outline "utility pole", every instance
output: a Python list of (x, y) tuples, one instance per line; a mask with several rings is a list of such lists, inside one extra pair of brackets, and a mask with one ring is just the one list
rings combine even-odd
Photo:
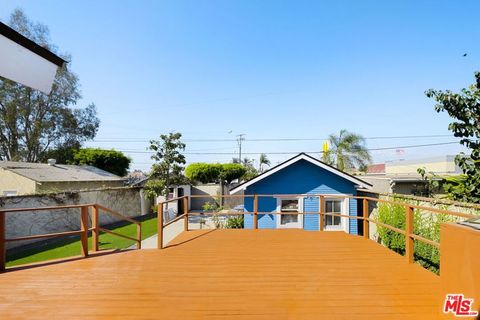
[(245, 141), (245, 137), (244, 139), (245, 134), (239, 134), (237, 135), (238, 139), (237, 137), (237, 141), (239, 148), (239, 162), (241, 165), (242, 161), (241, 155), (242, 151), (242, 141)]

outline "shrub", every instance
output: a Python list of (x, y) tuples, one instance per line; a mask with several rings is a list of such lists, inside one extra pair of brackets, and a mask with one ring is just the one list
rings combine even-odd
[(226, 221), (225, 227), (229, 229), (240, 229), (244, 228), (244, 217), (243, 215), (239, 215), (237, 216), (230, 216)]
[(191, 180), (203, 183), (215, 183), (221, 181), (223, 181), (229, 184), (234, 180), (239, 178), (243, 176), (246, 171), (245, 167), (240, 164), (231, 163), (223, 164), (197, 163), (191, 163), (185, 170), (185, 176)]
[[(451, 222), (456, 219), (451, 216), (443, 214), (435, 214), (414, 209), (414, 234), (438, 242), (440, 241), (440, 224), (444, 222)], [(425, 268), (437, 273), (439, 272), (440, 262), (440, 257), (439, 250), (435, 247), (420, 241), (414, 240), (414, 260)], [(406, 221), (405, 206), (397, 204), (379, 203), (378, 208), (377, 217), (378, 221), (400, 229), (405, 231)], [(377, 230), (382, 243), (391, 250), (401, 254), (405, 254), (405, 236), (385, 227), (378, 226)], [(396, 202), (406, 202), (399, 199), (395, 199)]]
[[(387, 203), (380, 203), (378, 206), (378, 221), (391, 226), (404, 230), (406, 222), (405, 217), (405, 207), (400, 205), (396, 205)], [(382, 242), (385, 246), (398, 253), (404, 254), (405, 249), (405, 238), (403, 235), (396, 232), (385, 227), (378, 226), (377, 230)]]
[(131, 159), (123, 154), (122, 152), (113, 150), (107, 150), (96, 148), (82, 148), (74, 153), (74, 157), (70, 164), (83, 165), (89, 165), (109, 172), (119, 176), (124, 176), (126, 175), (131, 162)]
[(185, 172), (185, 176), (189, 179), (193, 181), (197, 181), (203, 183), (210, 183), (217, 182), (219, 178), (221, 170), (221, 164), (196, 163), (192, 163), (186, 167)]
[(227, 164), (222, 164), (221, 167), (220, 178), (228, 184), (230, 184), (233, 180), (241, 178), (246, 172), (246, 168), (243, 165), (235, 163), (225, 163)]
[(206, 212), (215, 212), (213, 211), (217, 210), (218, 206), (216, 203), (209, 202), (205, 202), (202, 206), (203, 211)]

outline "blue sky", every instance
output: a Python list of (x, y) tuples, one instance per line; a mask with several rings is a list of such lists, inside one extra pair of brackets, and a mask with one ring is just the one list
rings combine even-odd
[[(204, 152), (238, 153), (235, 134), (247, 134), (242, 150), (247, 153), (310, 151), (321, 150), (322, 141), (247, 141), (264, 138), (323, 138), (344, 128), (368, 137), (435, 135), (448, 135), (449, 116), (434, 112), (434, 103), (423, 94), (429, 88), (457, 90), (473, 83), (473, 72), (480, 69), (478, 63), (480, 56), (479, 1), (386, 1), (112, 1), (2, 0), (0, 19), (5, 22), (14, 8), (22, 8), (30, 18), (49, 26), (52, 40), (62, 51), (72, 54), (71, 69), (80, 76), (83, 99), (78, 106), (94, 102), (97, 106), (101, 123), (97, 139), (87, 145), (124, 150), (135, 160), (132, 167), (147, 170), (151, 162), (145, 151), (149, 140), (171, 131), (183, 132), (189, 153)], [(412, 159), (459, 152), (461, 148), (455, 144), (442, 146), (405, 149), (400, 157), (394, 150), (371, 151), (376, 162), (400, 159)], [(452, 136), (427, 138), (367, 139), (368, 148), (392, 147), (455, 141)], [(188, 161), (230, 161), (233, 155), (190, 155)], [(270, 154), (273, 164), (292, 155)], [(195, 139), (222, 139), (231, 141), (191, 141)]]

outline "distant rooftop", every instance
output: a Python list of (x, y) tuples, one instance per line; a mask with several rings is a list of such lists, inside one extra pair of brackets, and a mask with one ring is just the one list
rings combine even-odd
[(38, 182), (59, 182), (82, 181), (122, 181), (124, 179), (116, 175), (92, 166), (64, 165), (60, 165), (58, 164), (52, 165), (41, 163), (18, 162), (8, 161), (0, 161), (0, 168), (4, 169)]
[(420, 164), (432, 163), (441, 162), (448, 162), (453, 163), (455, 159), (455, 155), (445, 155), (441, 156), (435, 156), (416, 159), (408, 160), (399, 160), (391, 161), (387, 162), (387, 166), (409, 165)]
[(383, 163), (381, 164), (373, 164), (369, 166), (368, 166), (367, 170), (367, 174), (384, 174), (385, 172), (385, 164)]
[(373, 176), (389, 178), (394, 178), (397, 180), (416, 180), (421, 179), (421, 175), (416, 170), (423, 167), (427, 172), (431, 172), (440, 175), (451, 175), (460, 174), (461, 172), (460, 168), (455, 163), (455, 155), (445, 155), (443, 156), (438, 156), (412, 160), (397, 160), (384, 163), (370, 165), (367, 169), (366, 176)]

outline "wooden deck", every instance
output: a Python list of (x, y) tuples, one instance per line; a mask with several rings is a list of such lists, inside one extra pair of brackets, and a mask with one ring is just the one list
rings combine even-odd
[(312, 232), (300, 230), (205, 230), (182, 233), (167, 249), (135, 250), (7, 272), (0, 275), (0, 314), (2, 319), (201, 319), (209, 318), (264, 319), (438, 319), (440, 282), (438, 277), (416, 265), (408, 264), (404, 258), (371, 241), (340, 232)]

